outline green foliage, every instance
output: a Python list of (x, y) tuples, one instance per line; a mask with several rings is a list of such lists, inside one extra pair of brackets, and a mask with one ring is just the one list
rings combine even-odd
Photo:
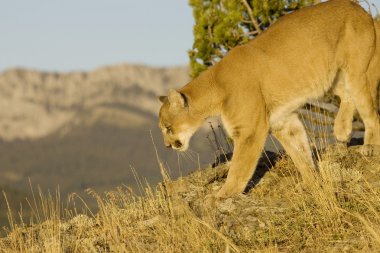
[(306, 0), (189, 0), (189, 4), (193, 9), (193, 15), (195, 20), (195, 24), (193, 29), (194, 37), (193, 49), (189, 51), (191, 71), (191, 76), (195, 77), (201, 72), (217, 62), (232, 48), (238, 45), (244, 44), (263, 31), (273, 23), (281, 16), (304, 6), (310, 5), (320, 1)]

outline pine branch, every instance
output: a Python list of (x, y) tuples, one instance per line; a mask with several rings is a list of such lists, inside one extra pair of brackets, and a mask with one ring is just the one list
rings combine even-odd
[(254, 27), (258, 34), (260, 34), (262, 31), (257, 21), (254, 17), (253, 12), (250, 6), (247, 1), (248, 0), (242, 0), (242, 2), (245, 6), (249, 15), (250, 18), (252, 22)]

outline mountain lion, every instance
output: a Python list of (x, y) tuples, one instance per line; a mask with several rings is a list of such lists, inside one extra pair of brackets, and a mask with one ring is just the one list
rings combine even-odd
[(310, 173), (315, 166), (305, 130), (295, 111), (309, 100), (318, 98), (334, 86), (338, 75), (344, 78), (343, 90), (349, 94), (365, 125), (365, 142), (363, 151), (369, 155), (374, 145), (380, 145), (380, 121), (368, 85), (366, 73), (375, 49), (375, 32), (372, 18), (359, 5), (348, 0), (332, 0), (294, 12), (281, 18), (267, 30), (245, 45), (235, 47), (219, 62), (177, 91), (171, 89), (168, 96), (159, 97), (163, 103), (159, 115), (159, 126), (163, 134), (165, 146), (184, 152), (187, 148), (191, 137), (206, 118), (212, 115), (221, 115), (224, 126), (234, 142), (234, 153), (226, 181), (215, 197), (220, 198), (228, 197), (233, 194), (242, 192), (253, 173), (263, 148), (269, 131), (279, 140), (292, 159), (304, 179), (309, 179)]

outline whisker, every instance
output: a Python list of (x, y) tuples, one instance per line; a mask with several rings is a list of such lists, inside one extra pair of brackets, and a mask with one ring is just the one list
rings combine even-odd
[(183, 157), (183, 159), (188, 161), (189, 159), (189, 158), (186, 152), (178, 152), (180, 151), (177, 152), (182, 159)]
[(193, 149), (188, 149), (187, 151), (193, 154), (198, 154), (198, 152), (191, 150)]
[(186, 157), (184, 153), (182, 152), (177, 151), (177, 153), (179, 156), (180, 157), (186, 159)]
[(198, 152), (194, 151), (190, 149), (188, 149), (187, 152), (193, 157), (197, 157), (199, 155)]
[(189, 161), (194, 162), (194, 160), (192, 156), (186, 151), (185, 153), (184, 151), (184, 154)]
[(183, 153), (183, 157), (184, 157), (188, 160), (186, 161), (194, 162), (194, 159), (191, 154), (187, 151), (181, 153)]

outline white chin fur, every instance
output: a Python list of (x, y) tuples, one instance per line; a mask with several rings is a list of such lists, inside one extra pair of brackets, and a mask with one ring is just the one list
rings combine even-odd
[(186, 151), (188, 149), (190, 140), (194, 132), (195, 131), (190, 130), (178, 136), (181, 143), (183, 144), (182, 147), (178, 148), (174, 148), (177, 150), (180, 151)]
[(188, 145), (183, 145), (183, 146), (179, 148), (175, 148), (175, 150), (182, 152), (186, 151), (188, 149)]

